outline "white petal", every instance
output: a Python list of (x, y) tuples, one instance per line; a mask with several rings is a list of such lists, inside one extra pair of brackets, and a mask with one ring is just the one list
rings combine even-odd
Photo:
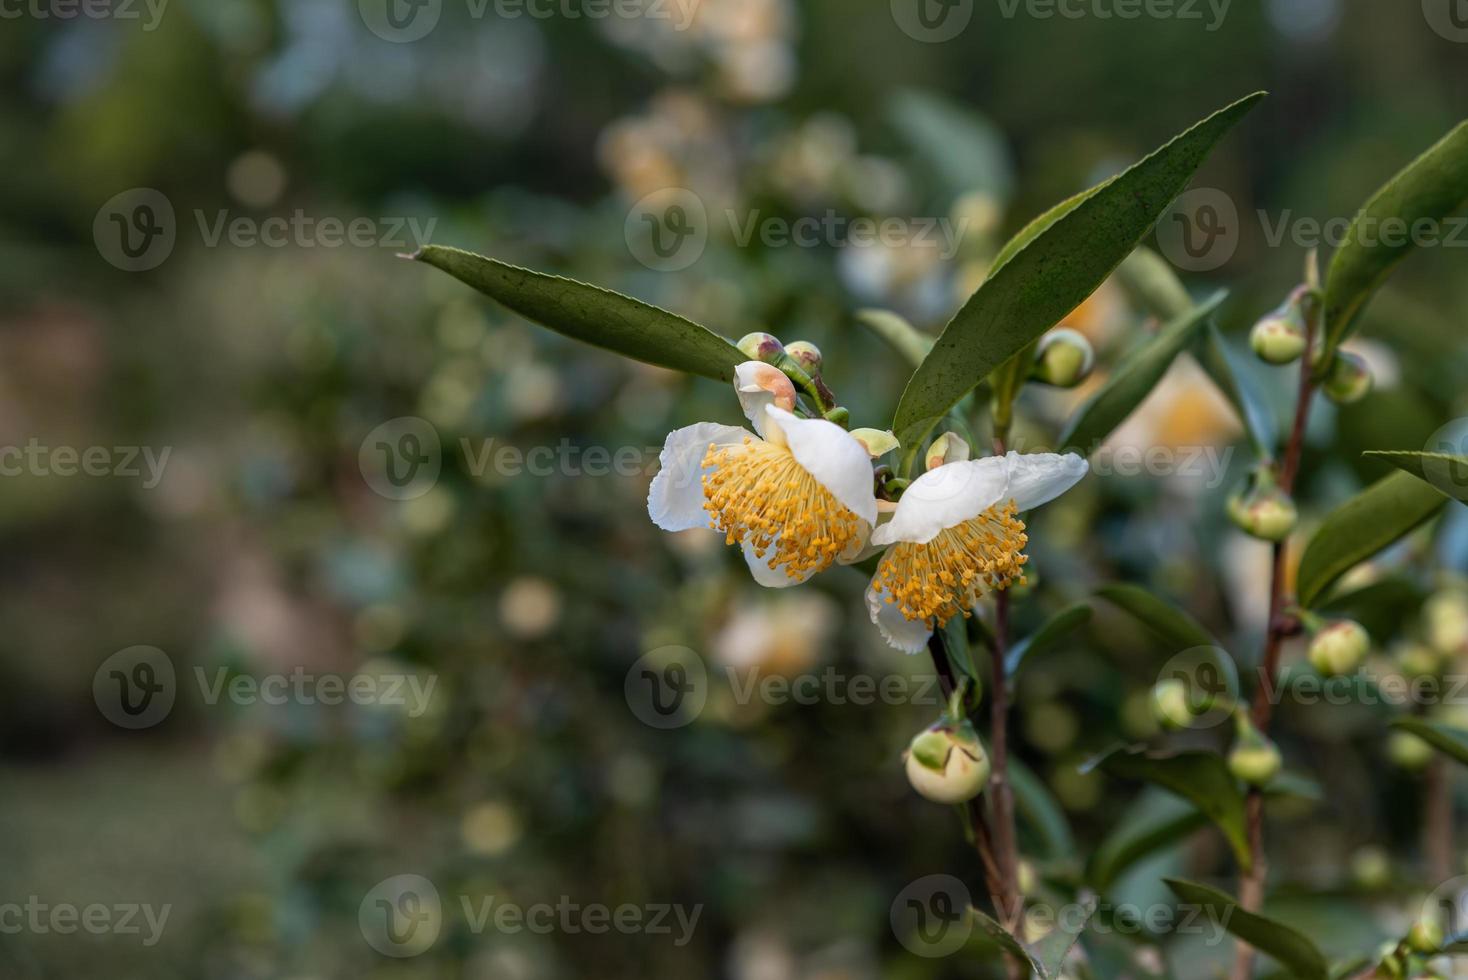
[(794, 408), (796, 397), (793, 382), (781, 371), (772, 365), (757, 361), (746, 361), (736, 366), (734, 385), (741, 408), (759, 434), (764, 437), (767, 420), (764, 410), (766, 406), (774, 404), (787, 409)]
[(1009, 464), (1005, 458), (987, 457), (981, 459), (950, 463), (924, 473), (903, 492), (891, 521), (873, 531), (872, 540), (874, 544), (890, 544), (900, 541), (927, 543), (945, 529), (973, 518), (1007, 497)]
[(747, 430), (733, 426), (704, 422), (676, 430), (667, 437), (659, 458), (661, 468), (649, 487), (648, 512), (654, 524), (667, 532), (710, 527), (710, 515), (705, 511), (702, 478), (707, 471), (701, 465), (710, 444), (735, 445), (752, 436)]
[(741, 547), (752, 576), (758, 585), (770, 588), (784, 588), (804, 583), (815, 574), (815, 569), (808, 570), (797, 577), (792, 577), (788, 574), (784, 565), (771, 569), (766, 561), (755, 554), (751, 545), (746, 540)]
[(888, 602), (885, 591), (880, 591), (874, 581), (866, 593), (866, 600), (871, 621), (876, 625), (886, 641), (892, 646), (909, 654), (922, 653), (932, 633), (926, 622), (909, 620), (903, 615), (895, 602)]
[[(869, 525), (876, 525), (877, 514), (872, 463), (865, 447), (840, 426), (823, 419), (800, 419), (772, 404), (765, 409), (773, 428), (777, 428), (799, 464), (828, 490), (841, 503)], [(772, 432), (769, 437), (773, 442), (781, 438)]]
[(1015, 500), (1019, 512), (1024, 512), (1051, 501), (1078, 483), (1088, 472), (1088, 462), (1077, 454), (1022, 454), (1011, 452), (1006, 456), (1009, 466), (1009, 481), (1008, 496)]

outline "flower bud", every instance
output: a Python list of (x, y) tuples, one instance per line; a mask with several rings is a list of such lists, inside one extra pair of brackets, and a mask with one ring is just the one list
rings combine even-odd
[(1251, 330), (1250, 337), (1251, 347), (1259, 358), (1269, 364), (1282, 365), (1293, 362), (1304, 353), (1308, 340), (1304, 319), (1297, 296), (1293, 296), (1280, 307), (1258, 321)]
[(797, 362), (808, 374), (815, 376), (820, 374), (823, 363), (823, 358), (820, 350), (813, 344), (807, 341), (796, 341), (785, 347), (785, 352)]
[(959, 804), (974, 798), (983, 791), (990, 774), (990, 761), (972, 725), (964, 721), (957, 723), (941, 723), (921, 733), (912, 740), (905, 758), (907, 776), (914, 789), (928, 800), (943, 804)]
[(1388, 755), (1392, 762), (1400, 768), (1411, 771), (1421, 770), (1431, 761), (1433, 754), (1432, 746), (1411, 732), (1396, 731), (1391, 734), (1388, 744)]
[(1021, 859), (1018, 863), (1016, 870), (1016, 884), (1022, 895), (1029, 896), (1035, 892), (1038, 884), (1038, 877), (1031, 861)]
[(967, 461), (970, 457), (971, 451), (967, 442), (952, 432), (948, 432), (935, 439), (925, 454), (925, 470), (931, 470), (949, 463)]
[(1326, 374), (1322, 389), (1328, 398), (1337, 404), (1349, 404), (1360, 400), (1372, 389), (1373, 380), (1369, 368), (1363, 358), (1350, 352), (1336, 351)]
[(796, 405), (796, 393), (793, 383), (784, 373), (774, 366), (758, 361), (747, 361), (736, 366), (734, 383), (738, 400), (745, 413), (752, 416), (758, 413), (762, 418), (763, 406), (773, 404), (787, 411), (793, 411)]
[(1429, 955), (1437, 953), (1441, 948), (1445, 938), (1443, 928), (1439, 923), (1426, 919), (1420, 919), (1412, 926), (1407, 938), (1407, 943), (1412, 950), (1420, 954)]
[(1427, 645), (1409, 642), (1401, 645), (1396, 652), (1396, 658), (1404, 674), (1411, 678), (1435, 676), (1443, 666), (1438, 652)]
[(1195, 716), (1190, 701), (1188, 686), (1186, 682), (1179, 678), (1171, 678), (1159, 682), (1152, 688), (1152, 707), (1154, 717), (1164, 729), (1177, 730), (1191, 726)]
[(1235, 777), (1252, 786), (1265, 786), (1277, 776), (1282, 766), (1282, 757), (1274, 743), (1262, 735), (1240, 714), (1238, 738), (1227, 759), (1229, 769)]
[(785, 349), (779, 340), (771, 334), (763, 332), (755, 332), (746, 335), (740, 339), (736, 346), (746, 356), (754, 360), (766, 362), (771, 362), (781, 354), (785, 353)]
[(1078, 385), (1089, 375), (1094, 365), (1094, 351), (1086, 337), (1073, 329), (1062, 328), (1049, 331), (1039, 343), (1032, 375), (1039, 382), (1057, 387), (1068, 388)]
[(1370, 890), (1381, 889), (1391, 882), (1391, 863), (1389, 855), (1378, 846), (1366, 846), (1356, 850), (1351, 859), (1351, 870), (1353, 879), (1359, 887)]
[(1425, 602), (1423, 610), (1425, 633), (1428, 642), (1436, 651), (1445, 656), (1455, 655), (1468, 649), (1468, 596), (1456, 588), (1435, 593)]
[(1319, 673), (1327, 677), (1354, 674), (1370, 650), (1370, 637), (1366, 630), (1357, 622), (1350, 620), (1339, 620), (1328, 625), (1317, 632), (1310, 643), (1308, 653), (1310, 662)]
[(1255, 477), (1247, 490), (1235, 494), (1228, 502), (1228, 515), (1235, 525), (1254, 537), (1269, 541), (1281, 541), (1292, 532), (1297, 523), (1298, 513), (1292, 499), (1269, 480), (1259, 479)]

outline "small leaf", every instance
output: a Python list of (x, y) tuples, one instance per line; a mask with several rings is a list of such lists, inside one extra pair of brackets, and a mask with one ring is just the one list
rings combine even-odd
[(1411, 715), (1393, 719), (1391, 726), (1417, 736), (1461, 764), (1468, 765), (1468, 730), (1425, 720)]
[(1177, 356), (1192, 342), (1226, 294), (1221, 292), (1173, 321), (1117, 367), (1105, 383), (1072, 417), (1060, 439), (1061, 445), (1090, 454), (1149, 396)]
[(1046, 977), (1043, 966), (1033, 956), (1026, 946), (998, 922), (981, 911), (971, 908), (970, 913), (979, 929), (999, 946), (1004, 951), (1009, 954), (1029, 973), (1042, 978)]
[(1153, 592), (1136, 585), (1125, 583), (1111, 583), (1096, 590), (1096, 595), (1106, 599), (1136, 618), (1177, 651), (1198, 647), (1220, 647), (1218, 641), (1200, 624), (1187, 613), (1160, 598)]
[(1011, 784), (1019, 814), (1042, 838), (1047, 855), (1052, 858), (1064, 858), (1074, 853), (1074, 843), (1067, 820), (1060, 806), (1043, 781), (1031, 770), (1016, 758), (1009, 759)]
[(1118, 824), (1116, 828), (1097, 848), (1088, 864), (1087, 879), (1098, 890), (1106, 890), (1128, 869), (1151, 854), (1186, 838), (1197, 829), (1208, 823), (1208, 817), (1193, 805), (1174, 795), (1155, 788), (1144, 793)]
[(1468, 502), (1468, 456), (1440, 452), (1404, 451), (1366, 451), (1363, 455), (1379, 458), (1416, 477), (1431, 484), (1442, 492), (1461, 502)]
[(1042, 654), (1055, 648), (1073, 632), (1091, 620), (1093, 611), (1089, 604), (1080, 602), (1063, 609), (1048, 620), (1034, 633), (1014, 645), (1006, 656), (1006, 673), (1013, 677), (1029, 657)]
[[(1468, 122), (1453, 129), (1444, 138), (1388, 181), (1362, 208), (1347, 233), (1347, 239), (1335, 253), (1325, 283), (1325, 349), (1332, 350), (1349, 335), (1367, 301), (1395, 267), (1414, 248), (1416, 235), (1407, 233), (1418, 221), (1438, 222), (1452, 214), (1468, 196)], [(1400, 222), (1401, 234), (1393, 234), (1387, 222)]]
[(935, 342), (935, 338), (919, 331), (900, 315), (886, 310), (876, 309), (864, 309), (855, 314), (855, 319), (885, 341), (915, 366), (920, 365)]
[(1065, 960), (1097, 910), (1097, 900), (1095, 895), (1084, 892), (1076, 898), (1076, 906), (1081, 913), (1078, 919), (1068, 913), (1064, 916), (1059, 916), (1052, 930), (1032, 944), (1032, 957), (1039, 965), (1046, 980), (1059, 980)]
[(531, 321), (572, 338), (643, 362), (722, 381), (732, 381), (735, 366), (748, 359), (732, 343), (694, 322), (619, 293), (569, 279), (538, 273), (455, 248), (428, 245), (412, 257), (442, 270)]
[(1290, 927), (1261, 915), (1243, 910), (1234, 898), (1218, 890), (1194, 882), (1165, 878), (1165, 882), (1184, 904), (1199, 908), (1230, 933), (1271, 957), (1303, 980), (1328, 980), (1329, 970), (1323, 954), (1307, 937)]
[(986, 118), (969, 108), (930, 92), (908, 89), (899, 92), (892, 100), (889, 114), (893, 124), (906, 141), (927, 161), (955, 194), (978, 190), (988, 194), (1001, 203), (1009, 196), (1013, 179), (1008, 144), (1001, 130)]
[(1251, 862), (1245, 826), (1244, 798), (1222, 757), (1212, 752), (1190, 751), (1167, 755), (1150, 753), (1141, 748), (1118, 747), (1088, 762), (1084, 769), (1098, 768), (1115, 777), (1153, 783), (1178, 795), (1192, 803), (1217, 825), (1228, 840), (1240, 865), (1247, 868)]
[(1105, 183), (1037, 235), (990, 276), (955, 315), (908, 384), (899, 403), (894, 428), (905, 449), (903, 472), (908, 472), (928, 432), (956, 402), (992, 372), (1083, 302), (1137, 245), (1223, 135), (1263, 97), (1259, 92), (1215, 113), (1124, 172)]
[(1255, 455), (1261, 459), (1272, 459), (1278, 440), (1277, 428), (1274, 417), (1253, 375), (1249, 373), (1213, 323), (1209, 322), (1196, 342), (1194, 353), (1202, 367), (1234, 407), (1244, 427)]
[(1299, 603), (1306, 608), (1313, 608), (1333, 583), (1357, 564), (1369, 558), (1433, 516), (1444, 504), (1447, 498), (1432, 486), (1406, 473), (1394, 473), (1375, 483), (1328, 514), (1308, 544), (1301, 559), (1297, 576)]

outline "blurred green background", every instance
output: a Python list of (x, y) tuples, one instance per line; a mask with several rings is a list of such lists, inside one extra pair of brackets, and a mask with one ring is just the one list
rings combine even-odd
[[(662, 535), (646, 520), (645, 493), (664, 434), (696, 420), (741, 421), (730, 391), (567, 342), (504, 312), (438, 272), (396, 258), (428, 239), (629, 292), (736, 337), (754, 329), (816, 342), (855, 425), (886, 427), (908, 371), (852, 314), (878, 305), (936, 330), (979, 281), (995, 244), (1052, 203), (1108, 176), (1215, 108), (1262, 87), (1272, 96), (1223, 142), (1197, 178), (1237, 207), (1238, 245), (1217, 267), (1182, 274), (1195, 293), (1231, 288), (1220, 322), (1234, 341), (1301, 278), (1303, 244), (1269, 241), (1272, 221), (1349, 216), (1370, 191), (1459, 120), (1468, 101), (1468, 50), (1413, 1), (1243, 0), (1196, 17), (1049, 17), (983, 0), (955, 38), (931, 43), (902, 30), (901, 0), (668, 0), (629, 17), (559, 3), (544, 17), (450, 0), (426, 37), (392, 40), (371, 0), (170, 0), (161, 11), (118, 3), (68, 18), (63, 0), (5, 7), (0, 124), (0, 446), (105, 447), (113, 472), (88, 476), (28, 465), (0, 480), (0, 902), (171, 906), (160, 939), (23, 929), (0, 935), (0, 977), (408, 978), (719, 977), (753, 980), (999, 976), (980, 948), (941, 959), (915, 956), (888, 924), (894, 897), (925, 875), (953, 873), (982, 895), (977, 863), (953, 814), (916, 798), (902, 776), (899, 751), (938, 711), (933, 704), (778, 703), (740, 697), (727, 667), (775, 676), (924, 677), (931, 665), (887, 649), (865, 619), (862, 576), (844, 568), (795, 593), (762, 592), (711, 534)], [(1212, 449), (1194, 474), (1100, 473), (1037, 519), (1021, 632), (1104, 580), (1138, 581), (1190, 608), (1246, 663), (1258, 650), (1269, 548), (1228, 528), (1221, 504), (1249, 463), (1228, 408), (1186, 360), (1117, 437), (1124, 446)], [(1275, 822), (1276, 888), (1332, 953), (1372, 947), (1422, 884), (1415, 775), (1390, 767), (1378, 717), (1366, 708), (1285, 709), (1278, 735), (1291, 766), (1315, 774), (1323, 796)], [(1424, 248), (1372, 306), (1360, 345), (1377, 367), (1378, 389), (1362, 404), (1318, 412), (1307, 455), (1306, 522), (1382, 471), (1360, 449), (1421, 447), (1441, 424), (1466, 413), (1463, 255)], [(1047, 783), (1083, 854), (1151, 799), (1076, 766), (1095, 750), (1150, 734), (1144, 696), (1172, 650), (1100, 604), (1092, 625), (1027, 675), (1018, 693), (1017, 754)], [(474, 931), (458, 900), (702, 906), (692, 937)], [(209, 702), (194, 670), (210, 677), (414, 675), (436, 679), (427, 707)], [(969, 233), (954, 247), (740, 244), (727, 223), (827, 216), (946, 220)], [(1384, 647), (1417, 631), (1416, 604), (1468, 567), (1468, 528), (1455, 512), (1368, 569), (1407, 587), (1373, 627)], [(428, 877), (444, 899), (438, 941), (408, 958), (380, 956), (359, 927), (359, 910), (376, 884), (403, 873)], [(665, 731), (642, 723), (624, 688), (640, 656), (669, 645), (691, 648), (709, 669), (707, 705), (691, 724)], [(159, 723), (133, 731), (110, 722), (92, 685), (107, 658), (140, 644), (163, 650), (177, 673), (176, 704)], [(711, 214), (706, 250), (677, 272), (639, 262), (639, 201), (668, 187), (689, 189)], [(373, 477), (373, 430), (402, 417), (423, 420), (439, 441), (440, 476), (401, 501)], [(1115, 901), (1168, 902), (1159, 872), (1230, 881), (1227, 850), (1206, 830), (1139, 867), (1113, 888)], [(112, 215), (142, 187), (171, 209), (171, 247), (129, 272)], [(1109, 284), (1073, 318), (1109, 364), (1149, 327)], [(1027, 394), (1019, 423), (1026, 448), (1048, 445), (1074, 395)], [(1195, 949), (1157, 938), (1177, 976), (1213, 976), (1230, 948)], [(1147, 943), (1122, 944), (1106, 975), (1147, 976), (1165, 962)], [(561, 447), (548, 469), (481, 462), (503, 448)], [(1059, 879), (1076, 869), (1027, 823), (1025, 853)], [(271, 217), (315, 222), (275, 243), (242, 237)], [(333, 243), (319, 222), (370, 219), (358, 243)], [(1284, 405), (1292, 376), (1260, 367), (1258, 381)], [(1365, 844), (1391, 874), (1357, 875)], [(588, 446), (635, 462), (598, 470)], [(166, 463), (150, 480), (140, 447)]]

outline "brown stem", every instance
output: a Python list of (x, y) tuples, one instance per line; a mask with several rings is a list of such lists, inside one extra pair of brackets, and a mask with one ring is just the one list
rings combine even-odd
[(1008, 629), (1009, 596), (1007, 590), (1000, 589), (995, 595), (995, 619), (991, 677), (991, 745), (992, 763), (990, 790), (995, 820), (995, 843), (1005, 904), (1001, 911), (1003, 923), (1012, 931), (1018, 926), (1023, 909), (1018, 886), (1018, 854), (1015, 830), (1013, 793), (1008, 774), (1008, 689), (1005, 665)]
[[(1268, 617), (1264, 647), (1258, 670), (1258, 682), (1251, 708), (1251, 721), (1261, 734), (1267, 733), (1278, 696), (1276, 684), (1282, 645), (1291, 625), (1284, 613), (1284, 586), (1289, 556), (1287, 542), (1281, 541), (1274, 544)], [(1319, 303), (1307, 301), (1306, 318), (1306, 352), (1301, 361), (1295, 414), (1278, 475), (1278, 486), (1286, 494), (1292, 494), (1298, 473), (1315, 385), (1312, 370), (1312, 357)], [(1258, 787), (1251, 787), (1247, 793), (1246, 810), (1250, 865), (1241, 877), (1239, 892), (1240, 908), (1255, 913), (1262, 906), (1267, 870), (1265, 858), (1262, 793)], [(1231, 980), (1249, 980), (1253, 973), (1254, 949), (1241, 940), (1237, 945)]]
[(1453, 854), (1453, 811), (1450, 779), (1451, 772), (1446, 759), (1439, 755), (1431, 761), (1426, 773), (1425, 817), (1423, 831), (1423, 844), (1433, 882), (1442, 882), (1452, 876)]

